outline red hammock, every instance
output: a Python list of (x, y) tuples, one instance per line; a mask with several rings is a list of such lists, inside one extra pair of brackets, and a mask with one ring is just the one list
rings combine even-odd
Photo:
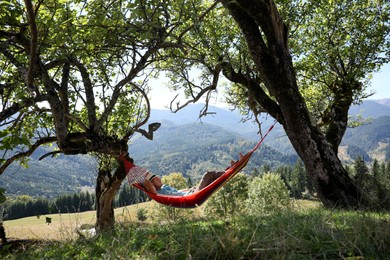
[[(145, 192), (149, 197), (157, 202), (168, 206), (180, 208), (194, 208), (201, 205), (203, 203), (215, 192), (225, 184), (246, 166), (253, 152), (257, 150), (267, 135), (272, 129), (274, 125), (272, 125), (268, 131), (256, 145), (253, 149), (236, 162), (230, 167), (226, 169), (224, 173), (220, 177), (210, 184), (201, 190), (195, 192), (188, 195), (182, 196), (178, 196), (166, 195), (151, 193), (140, 184), (138, 183), (133, 183), (132, 185), (137, 188)], [(131, 162), (124, 160), (126, 171), (127, 173), (133, 165)]]

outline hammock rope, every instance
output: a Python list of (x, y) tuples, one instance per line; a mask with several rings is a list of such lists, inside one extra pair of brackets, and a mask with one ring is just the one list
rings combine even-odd
[(157, 194), (150, 192), (140, 184), (148, 173), (148, 171), (128, 161), (122, 157), (118, 158), (124, 162), (128, 178), (130, 184), (146, 193), (149, 197), (157, 202), (168, 206), (180, 208), (194, 208), (199, 206), (205, 202), (210, 196), (221, 188), (239, 172), (246, 166), (253, 153), (258, 149), (266, 137), (273, 128), (276, 123), (276, 121), (261, 139), (254, 147), (254, 148), (237, 161), (230, 167), (228, 167), (222, 175), (213, 182), (204, 188), (188, 195), (182, 196), (178, 196)]

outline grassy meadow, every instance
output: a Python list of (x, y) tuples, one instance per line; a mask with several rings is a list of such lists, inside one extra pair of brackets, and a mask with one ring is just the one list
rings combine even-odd
[[(75, 231), (93, 226), (96, 221), (96, 211), (86, 211), (88, 212), (76, 213), (48, 214), (48, 215), (29, 217), (13, 220), (5, 221), (4, 225), (6, 232), (7, 238), (12, 239), (27, 239), (50, 240), (65, 240), (78, 238), (79, 234)], [(115, 218), (118, 223), (136, 221), (136, 212), (139, 208), (143, 208), (147, 209), (153, 206), (153, 202), (147, 202), (115, 209)], [(46, 218), (50, 218), (51, 223), (46, 223)]]
[(149, 213), (155, 213), (156, 204), (152, 201), (115, 210), (117, 223), (115, 229), (99, 235), (81, 234), (75, 230), (83, 226), (92, 226), (95, 220), (94, 212), (72, 214), (50, 215), (53, 223), (45, 224), (44, 216), (8, 221), (4, 223), (8, 237), (38, 239), (37, 243), (15, 249), (3, 248), (0, 256), (4, 259), (390, 259), (390, 214), (358, 211), (346, 211), (325, 209), (316, 203), (305, 201), (298, 201), (293, 208), (261, 216), (240, 215), (228, 220), (214, 219), (205, 215), (202, 208), (191, 211), (185, 217), (175, 221), (149, 216), (145, 222), (137, 221), (136, 210), (142, 207), (147, 208)]

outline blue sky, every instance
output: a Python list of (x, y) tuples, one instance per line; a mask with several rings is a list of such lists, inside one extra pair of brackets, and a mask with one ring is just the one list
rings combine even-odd
[(377, 73), (373, 75), (373, 78), (371, 82), (371, 87), (368, 89), (377, 92), (369, 99), (377, 99), (390, 98), (390, 63), (387, 63), (387, 64), (383, 66), (381, 70)]
[[(373, 79), (371, 81), (371, 85), (368, 89), (368, 92), (375, 92), (375, 94), (368, 99), (379, 99), (390, 98), (390, 63), (383, 65), (381, 70), (373, 75)], [(173, 93), (166, 87), (167, 81), (165, 80), (152, 80), (151, 84), (153, 88), (151, 94), (151, 104), (152, 108), (157, 109), (166, 109), (166, 105), (168, 107), (171, 100), (178, 92)], [(222, 93), (221, 95), (211, 102), (210, 105), (221, 107), (227, 107), (223, 103), (218, 101), (222, 99)], [(182, 102), (185, 100), (181, 98)]]

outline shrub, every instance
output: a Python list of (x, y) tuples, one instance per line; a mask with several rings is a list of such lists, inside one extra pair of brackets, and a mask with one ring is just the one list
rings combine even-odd
[(223, 217), (227, 218), (232, 217), (236, 214), (240, 213), (246, 208), (245, 202), (248, 197), (248, 183), (249, 181), (247, 175), (239, 173), (232, 179), (222, 188), (209, 198), (205, 209), (207, 216)]
[(138, 220), (141, 221), (145, 221), (147, 218), (147, 209), (143, 208), (139, 208), (138, 210), (137, 208), (136, 215)]
[(248, 197), (247, 202), (247, 207), (249, 214), (256, 215), (262, 215), (277, 211), (290, 206), (290, 195), (288, 190), (286, 186), (279, 175), (270, 173), (266, 173), (261, 177), (255, 177), (249, 185)]

